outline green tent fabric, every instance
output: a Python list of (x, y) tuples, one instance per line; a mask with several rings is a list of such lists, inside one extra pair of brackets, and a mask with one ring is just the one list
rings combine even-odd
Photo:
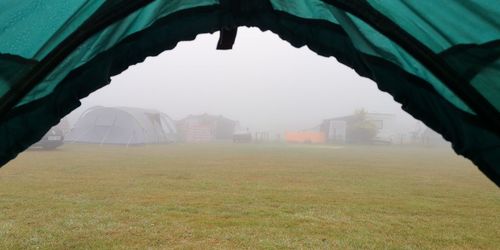
[(500, 18), (500, 6), (496, 0), (432, 1), (410, 0), (401, 1), (387, 0), (129, 0), (24, 0), (2, 0), (0, 7), (0, 165), (4, 164), (42, 137), (47, 130), (80, 104), (79, 100), (109, 83), (111, 76), (119, 74), (129, 66), (141, 62), (146, 58), (174, 48), (179, 41), (194, 40), (197, 34), (224, 30), (222, 40), (228, 33), (234, 36), (236, 27), (249, 26), (272, 31), (295, 47), (307, 46), (320, 55), (335, 58), (342, 63), (353, 68), (362, 76), (374, 79), (380, 90), (390, 93), (405, 110), (441, 134), (451, 142), (455, 151), (473, 161), (491, 180), (500, 186)]

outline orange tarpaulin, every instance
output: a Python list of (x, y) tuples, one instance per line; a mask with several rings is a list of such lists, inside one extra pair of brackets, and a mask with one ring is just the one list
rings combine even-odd
[(295, 143), (325, 143), (326, 141), (326, 137), (324, 133), (322, 132), (286, 132), (285, 134), (285, 138), (286, 142)]

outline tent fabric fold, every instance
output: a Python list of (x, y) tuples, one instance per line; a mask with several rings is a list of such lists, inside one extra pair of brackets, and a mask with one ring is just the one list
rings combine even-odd
[[(500, 6), (493, 0), (459, 1), (414, 1), (274, 0), (219, 1), (215, 0), (87, 1), (23, 1), (21, 5), (12, 0), (0, 2), (0, 108), (0, 165), (6, 163), (39, 139), (64, 116), (79, 106), (81, 99), (109, 83), (111, 77), (146, 58), (174, 48), (178, 42), (192, 40), (200, 33), (211, 33), (221, 30), (234, 30), (240, 26), (256, 27), (274, 32), (295, 47), (307, 46), (319, 55), (331, 57), (352, 68), (360, 75), (374, 80), (381, 91), (388, 92), (409, 113), (439, 133), (452, 144), (455, 151), (473, 161), (483, 173), (499, 186), (500, 174), (500, 128), (496, 122), (500, 119), (500, 21), (497, 17), (500, 12)], [(403, 38), (378, 26), (388, 21), (404, 34)], [(114, 19), (101, 13), (118, 13)], [(70, 37), (74, 44), (64, 47)], [(26, 20), (40, 20), (31, 24)], [(56, 55), (58, 60), (47, 60)], [(21, 85), (27, 88), (20, 92)], [(464, 21), (463, 26), (455, 24)]]

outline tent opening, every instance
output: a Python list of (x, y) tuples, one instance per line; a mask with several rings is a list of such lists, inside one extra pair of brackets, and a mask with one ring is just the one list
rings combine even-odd
[[(449, 9), (446, 17), (461, 19), (464, 9), (475, 21), (464, 23), (467, 29), (448, 26), (438, 18), (429, 25), (420, 13), (442, 18), (443, 14), (434, 11), (441, 8), (427, 4), (407, 3), (403, 6), (398, 3), (387, 3), (372, 1), (319, 0), (310, 5), (279, 1), (206, 1), (191, 2), (138, 1), (113, 3), (86, 3), (82, 5), (68, 4), (66, 11), (41, 28), (33, 21), (57, 9), (49, 4), (33, 11), (28, 2), (15, 7), (31, 14), (28, 18), (19, 19), (13, 11), (5, 14), (6, 31), (24, 30), (12, 33), (11, 39), (17, 41), (28, 34), (39, 35), (25, 46), (0, 46), (4, 68), (1, 107), (3, 117), (0, 129), (3, 140), (0, 146), (1, 159), (4, 164), (42, 137), (47, 130), (79, 105), (79, 100), (108, 83), (110, 78), (146, 58), (174, 48), (179, 41), (193, 40), (197, 34), (224, 31), (219, 48), (230, 48), (237, 27), (248, 26), (272, 31), (295, 47), (307, 46), (322, 56), (333, 56), (340, 62), (356, 70), (359, 75), (375, 80), (379, 89), (388, 92), (404, 109), (452, 142), (454, 150), (472, 160), (485, 174), (498, 184), (499, 142), (497, 88), (490, 84), (497, 74), (495, 65), (500, 55), (497, 51), (497, 23), (487, 16), (495, 16), (495, 9), (488, 1), (472, 5), (457, 3), (440, 7)], [(474, 60), (463, 60), (471, 54)]]

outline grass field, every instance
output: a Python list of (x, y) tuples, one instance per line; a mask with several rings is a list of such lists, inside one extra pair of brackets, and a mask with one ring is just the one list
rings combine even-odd
[(333, 147), (266, 145), (172, 145), (129, 148), (106, 146), (67, 145), (55, 151), (28, 151), (0, 170), (0, 249), (139, 248), (186, 248), (190, 249), (222, 248), (239, 249), (272, 248), (344, 249), (349, 248), (440, 249), (498, 249), (500, 245), (500, 191), (468, 161), (445, 149), (426, 149), (391, 147)]

